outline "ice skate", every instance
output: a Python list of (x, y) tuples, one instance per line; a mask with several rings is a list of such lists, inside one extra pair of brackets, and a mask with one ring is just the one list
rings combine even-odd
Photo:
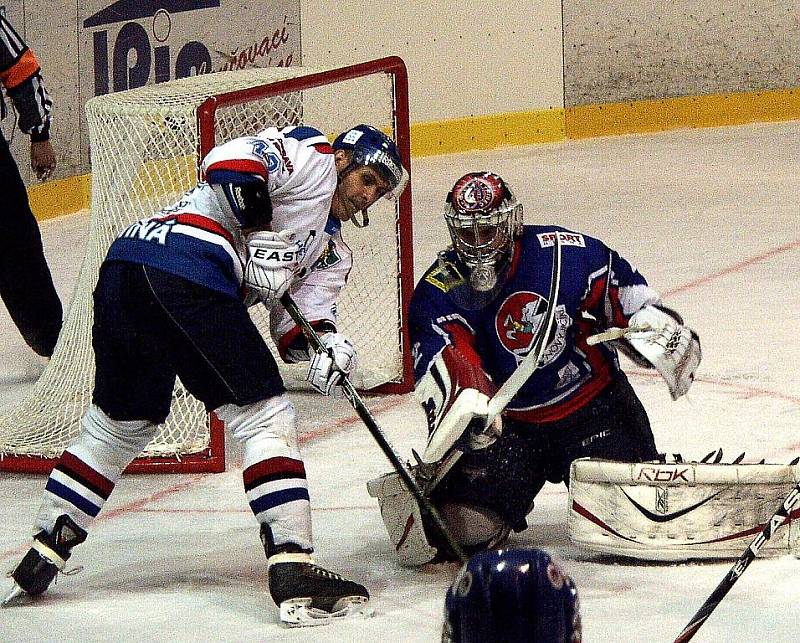
[(261, 534), (268, 560), (269, 591), (274, 602), (279, 607), (281, 623), (293, 627), (325, 625), (336, 619), (372, 616), (373, 610), (368, 606), (369, 594), (363, 585), (346, 579), (341, 576), (314, 564), (311, 552), (292, 543), (276, 546), (272, 543), (271, 534), (267, 526), (263, 525)]
[(14, 581), (13, 587), (1, 604), (5, 607), (20, 601), (26, 596), (36, 596), (45, 592), (58, 573), (76, 573), (81, 568), (64, 572), (65, 563), (70, 557), (72, 548), (85, 540), (87, 532), (79, 527), (68, 515), (62, 515), (57, 519), (52, 534), (42, 531), (35, 535), (33, 545), (18, 565), (9, 575)]

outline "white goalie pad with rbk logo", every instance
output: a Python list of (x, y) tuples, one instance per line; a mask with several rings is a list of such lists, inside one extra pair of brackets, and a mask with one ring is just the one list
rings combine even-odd
[[(590, 550), (649, 560), (679, 561), (706, 558), (737, 557), (763, 527), (800, 477), (800, 466), (773, 464), (715, 464), (692, 462), (668, 463), (626, 463), (581, 458), (571, 464), (569, 494), (569, 532), (572, 543)], [(800, 552), (800, 509), (789, 515), (788, 524), (766, 543), (760, 555), (775, 556)]]

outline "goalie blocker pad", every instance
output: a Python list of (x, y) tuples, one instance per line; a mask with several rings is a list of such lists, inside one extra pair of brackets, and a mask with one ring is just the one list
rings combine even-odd
[[(413, 393), (424, 409), (428, 425), (429, 439), (421, 459), (426, 463), (435, 463), (442, 459), (461, 437), (474, 418), (488, 415), (488, 404), (491, 397), (496, 391), (496, 387), (483, 370), (472, 363), (454, 345), (447, 345), (433, 361), (425, 375), (420, 379)], [(487, 435), (486, 444), (472, 444), (476, 448), (481, 448), (493, 440)], [(479, 436), (475, 436), (476, 442), (480, 442)]]
[[(647, 560), (682, 561), (693, 559), (731, 557), (737, 559), (755, 535), (759, 533), (787, 494), (800, 478), (800, 466), (773, 464), (625, 463), (594, 459), (578, 459), (571, 464), (569, 492), (569, 536), (573, 543), (593, 551)], [(767, 557), (796, 553), (800, 544), (800, 525), (795, 521), (800, 515), (800, 509), (791, 513), (789, 523), (769, 540), (761, 551)]]

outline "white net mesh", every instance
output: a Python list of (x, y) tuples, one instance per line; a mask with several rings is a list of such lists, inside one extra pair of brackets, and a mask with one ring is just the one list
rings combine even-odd
[[(91, 343), (92, 293), (101, 263), (111, 242), (123, 228), (171, 203), (196, 183), (199, 142), (196, 109), (209, 97), (321, 71), (295, 67), (240, 70), (194, 77), (94, 98), (85, 106), (90, 132), (92, 168), (92, 216), (86, 253), (72, 302), (52, 360), (26, 400), (0, 419), (0, 456), (57, 457), (78, 433), (80, 419), (91, 400), (95, 367)], [(359, 372), (353, 382), (360, 388), (370, 388), (402, 378), (401, 315), (398, 226), (409, 224), (396, 205), (383, 199), (370, 210), (370, 226), (362, 230), (346, 224), (344, 234), (353, 251), (355, 265), (339, 303), (340, 330), (353, 338), (359, 349)], [(218, 109), (214, 132), (218, 143), (268, 127), (304, 123), (315, 127), (331, 137), (357, 123), (369, 123), (394, 136), (394, 96), (392, 75), (378, 73)], [(209, 446), (208, 419), (202, 406), (177, 383), (169, 417), (145, 452), (145, 456), (180, 456), (202, 451)], [(304, 364), (283, 370), (288, 387), (303, 383)], [(262, 306), (253, 307), (253, 318), (267, 339), (269, 322)]]

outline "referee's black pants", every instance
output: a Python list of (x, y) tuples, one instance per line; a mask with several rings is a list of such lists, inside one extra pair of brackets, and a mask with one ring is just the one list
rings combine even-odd
[(16, 163), (12, 156), (5, 138), (0, 132), (0, 220), (2, 227), (0, 234), (0, 295), (12, 319), (26, 342), (37, 354), (47, 357), (52, 355), (62, 324), (62, 306), (53, 284), (52, 277), (44, 256), (40, 231), (30, 207), (25, 186)]

